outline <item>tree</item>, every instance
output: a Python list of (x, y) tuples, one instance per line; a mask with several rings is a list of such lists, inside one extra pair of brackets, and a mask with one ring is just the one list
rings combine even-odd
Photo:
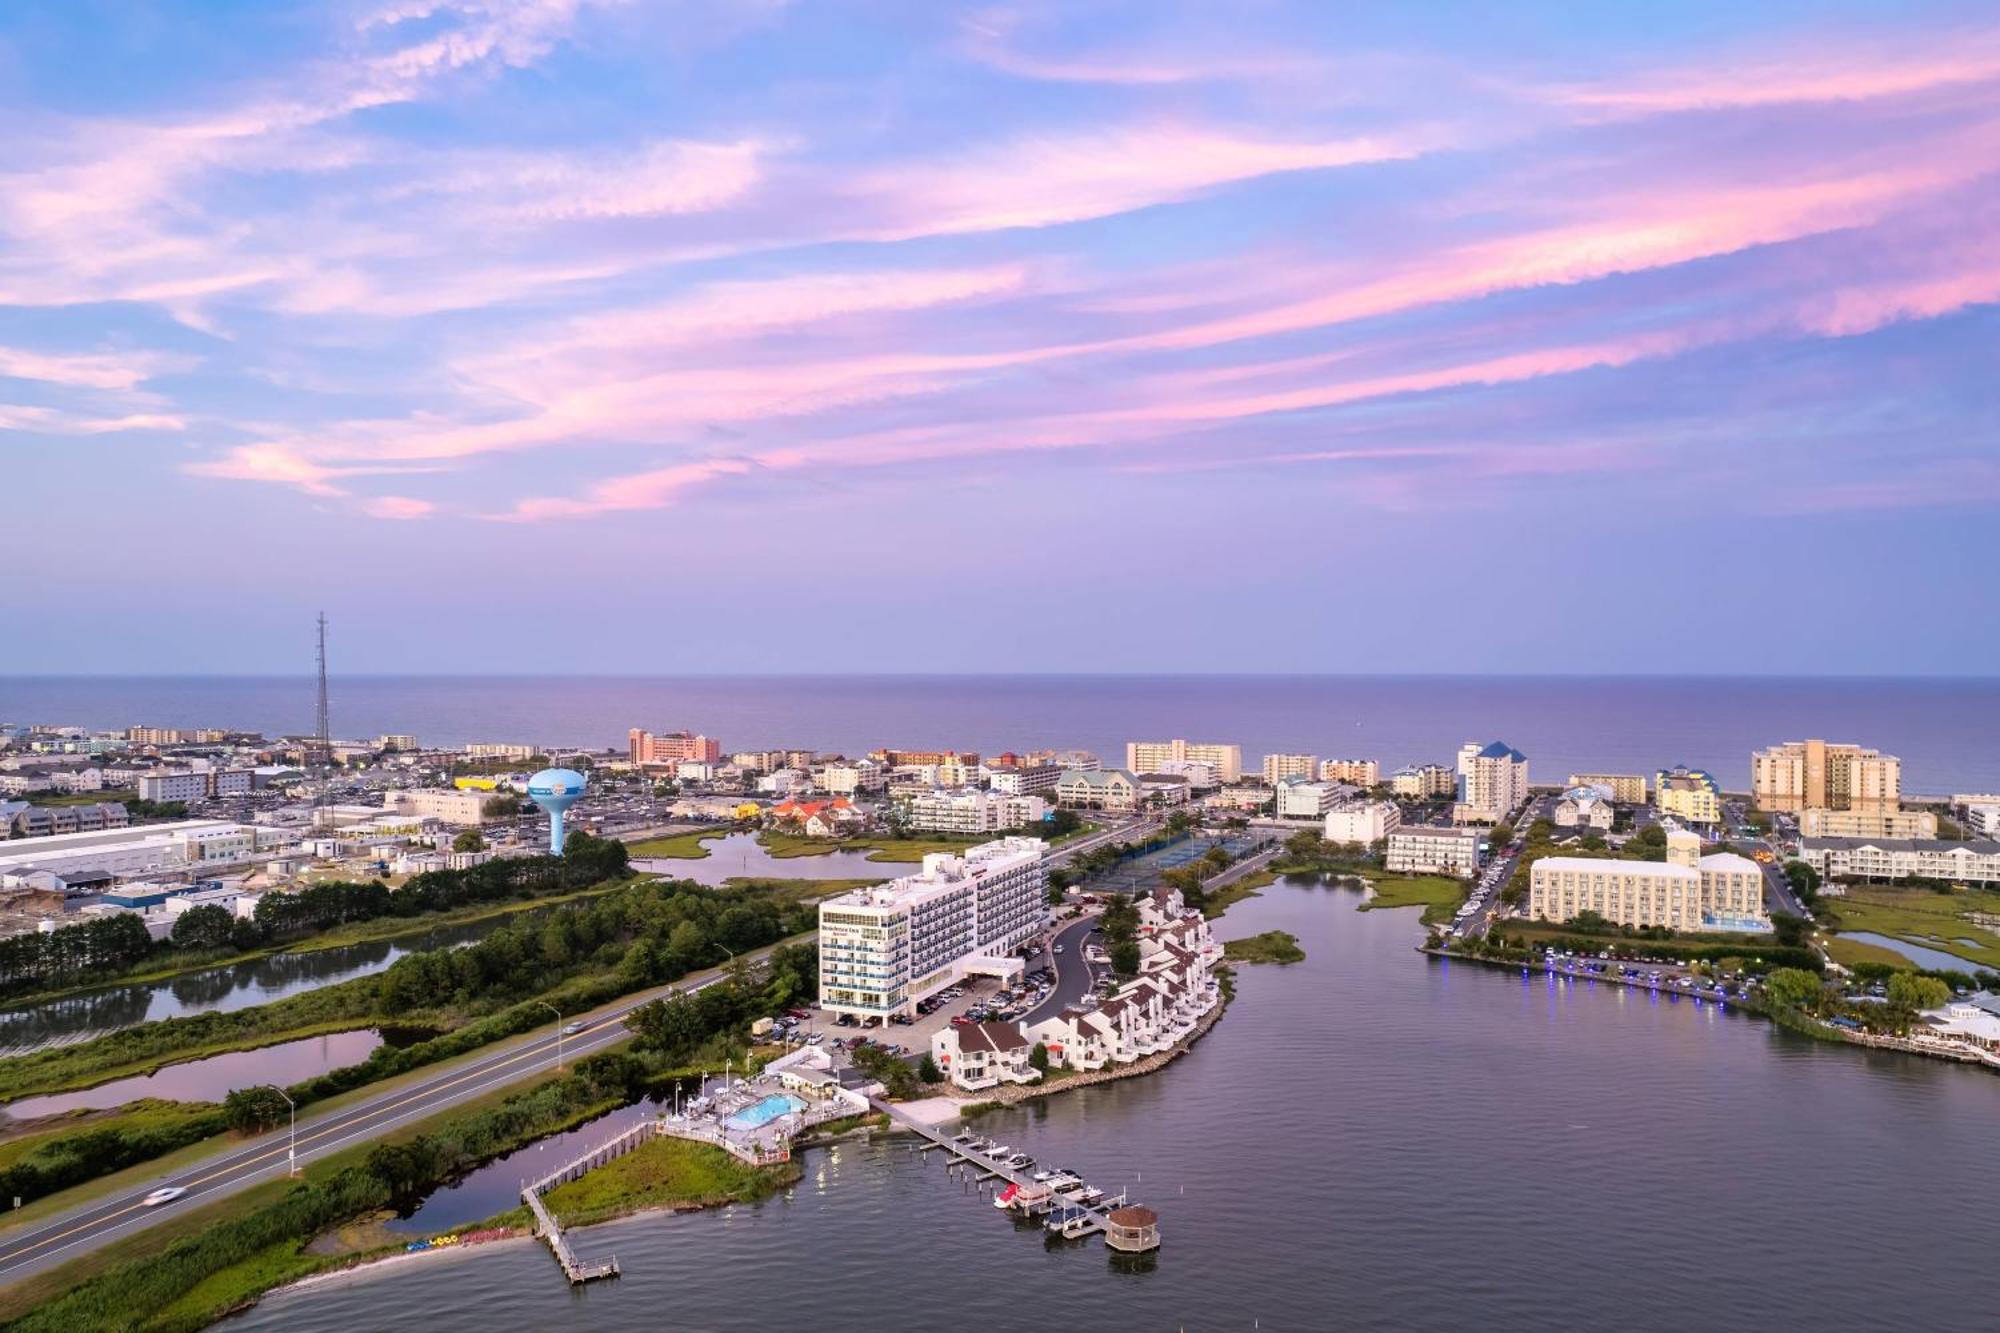
[(1794, 859), (1784, 862), (1783, 871), (1795, 894), (1802, 904), (1811, 906), (1818, 897), (1821, 884), (1821, 876), (1810, 864), (1801, 860)]
[(1050, 1056), (1045, 1043), (1038, 1041), (1033, 1046), (1029, 1055), (1029, 1062), (1031, 1067), (1041, 1073), (1046, 1074), (1050, 1067)]
[(255, 1133), (287, 1121), (291, 1110), (282, 1092), (274, 1085), (258, 1085), (231, 1091), (224, 1100), (224, 1113), (230, 1128), (243, 1133)]
[(922, 1057), (917, 1066), (917, 1077), (926, 1084), (935, 1084), (943, 1081), (943, 1074), (932, 1055), (927, 1052)]
[(1772, 970), (1765, 980), (1766, 991), (1773, 1003), (1782, 1007), (1805, 1008), (1815, 1006), (1824, 995), (1824, 983), (1819, 975), (1807, 970), (1791, 968), (1780, 968)]
[(186, 911), (174, 922), (171, 938), (174, 947), (184, 949), (218, 949), (229, 945), (236, 922), (232, 913), (223, 907), (212, 905), (202, 905)]
[(1950, 990), (1945, 982), (1937, 978), (1909, 972), (1899, 972), (1890, 978), (1886, 989), (1887, 999), (1892, 1006), (1913, 1012), (1941, 1008), (1950, 998)]
[(1139, 971), (1141, 952), (1137, 940), (1121, 940), (1111, 945), (1108, 951), (1113, 968), (1121, 976), (1134, 976)]
[(1780, 946), (1785, 947), (1800, 947), (1806, 943), (1808, 929), (1807, 922), (1801, 918), (1784, 912), (1774, 912), (1771, 917), (1773, 932)]
[(452, 843), (453, 852), (474, 853), (486, 850), (487, 845), (480, 831), (475, 828), (468, 828), (457, 834)]

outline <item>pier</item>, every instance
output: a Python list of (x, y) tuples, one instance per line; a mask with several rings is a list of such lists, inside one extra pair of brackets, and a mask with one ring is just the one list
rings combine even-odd
[(620, 1271), (615, 1255), (607, 1261), (593, 1264), (580, 1260), (570, 1246), (557, 1219), (550, 1213), (540, 1197), (542, 1192), (577, 1178), (595, 1168), (632, 1151), (657, 1133), (656, 1122), (647, 1121), (630, 1129), (540, 1178), (524, 1184), (521, 1196), (535, 1218), (536, 1234), (547, 1241), (570, 1282), (580, 1284), (617, 1275)]
[(1034, 1179), (1034, 1167), (1017, 1168), (990, 1154), (988, 1141), (963, 1142), (964, 1135), (954, 1135), (909, 1115), (893, 1103), (877, 1097), (869, 1099), (873, 1108), (887, 1115), (892, 1123), (919, 1135), (927, 1141), (913, 1150), (919, 1153), (942, 1151), (948, 1159), (973, 1171), (984, 1195), (987, 1182), (1000, 1181), (1041, 1198), (1025, 1206), (1027, 1211), (1044, 1214), (1046, 1230), (1070, 1240), (1113, 1231), (1110, 1216), (1126, 1204), (1122, 1194), (1087, 1204), (1051, 1191), (1047, 1185)]

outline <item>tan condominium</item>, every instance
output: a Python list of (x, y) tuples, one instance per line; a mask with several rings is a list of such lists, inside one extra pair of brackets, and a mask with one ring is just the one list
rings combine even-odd
[(1311, 781), (1319, 776), (1318, 756), (1309, 754), (1267, 754), (1262, 761), (1262, 778), (1268, 784), (1275, 784), (1287, 778), (1301, 778)]
[(1702, 854), (1700, 837), (1680, 829), (1667, 834), (1667, 858), (1664, 863), (1564, 856), (1540, 858), (1530, 868), (1529, 918), (1563, 923), (1588, 910), (1616, 925), (1661, 927), (1683, 931), (1763, 931), (1771, 924), (1763, 911), (1763, 875), (1757, 863), (1734, 853)]
[(1602, 787), (1609, 791), (1611, 801), (1627, 804), (1644, 804), (1647, 800), (1647, 784), (1645, 776), (1637, 774), (1571, 773), (1568, 782), (1568, 788), (1593, 786)]
[(1370, 759), (1349, 759), (1331, 758), (1323, 761), (1320, 767), (1319, 777), (1322, 781), (1341, 782), (1366, 789), (1381, 785), (1381, 769), (1378, 761)]
[(1900, 759), (1858, 745), (1829, 743), (1816, 739), (1789, 742), (1752, 753), (1752, 798), (1760, 809), (1797, 813), (1809, 809), (1869, 811), (1894, 811), (1900, 808)]
[(1206, 743), (1175, 739), (1163, 741), (1131, 741), (1127, 743), (1125, 768), (1135, 773), (1171, 771), (1167, 766), (1174, 763), (1192, 761), (1212, 765), (1220, 782), (1232, 783), (1240, 779), (1242, 772), (1241, 746), (1236, 744)]
[(1806, 837), (1881, 839), (1935, 839), (1939, 830), (1936, 813), (1920, 810), (1874, 811), (1807, 809), (1799, 815), (1799, 833)]

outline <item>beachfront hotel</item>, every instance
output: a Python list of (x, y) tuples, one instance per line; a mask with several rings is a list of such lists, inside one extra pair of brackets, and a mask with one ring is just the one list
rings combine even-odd
[(1131, 741), (1127, 743), (1125, 768), (1135, 773), (1172, 771), (1166, 766), (1180, 762), (1192, 761), (1212, 765), (1219, 783), (1233, 783), (1242, 776), (1241, 745), (1234, 744), (1191, 742), (1184, 739), (1159, 741)]
[(1810, 808), (1882, 812), (1900, 808), (1900, 759), (1858, 745), (1833, 743), (1813, 739), (1785, 743), (1752, 753), (1752, 797), (1759, 809), (1797, 813)]
[(1011, 979), (1023, 969), (1013, 950), (1037, 931), (1048, 915), (1045, 843), (1033, 837), (1007, 837), (968, 848), (963, 855), (932, 853), (925, 856), (921, 872), (828, 899), (819, 906), (819, 957), (821, 1006), (835, 1013), (882, 1021), (896, 1014), (913, 1014), (917, 1002), (972, 973)]
[(1756, 863), (1735, 853), (1701, 854), (1701, 838), (1682, 829), (1667, 833), (1667, 860), (1663, 863), (1580, 857), (1546, 857), (1534, 862), (1530, 875), (1529, 918), (1562, 923), (1587, 910), (1610, 922), (1634, 927), (1655, 926), (1680, 931), (1764, 931), (1771, 926), (1763, 911), (1763, 875)]
[(1470, 741), (1460, 749), (1456, 764), (1456, 801), (1453, 812), (1454, 823), (1495, 823), (1505, 818), (1528, 798), (1528, 761), (1522, 754), (1499, 740), (1483, 745)]

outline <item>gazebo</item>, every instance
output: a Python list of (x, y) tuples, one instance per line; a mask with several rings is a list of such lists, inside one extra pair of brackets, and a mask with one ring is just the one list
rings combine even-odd
[(1113, 1210), (1106, 1217), (1105, 1244), (1112, 1249), (1129, 1253), (1141, 1253), (1158, 1248), (1160, 1244), (1157, 1214), (1151, 1209), (1136, 1205), (1128, 1205)]

